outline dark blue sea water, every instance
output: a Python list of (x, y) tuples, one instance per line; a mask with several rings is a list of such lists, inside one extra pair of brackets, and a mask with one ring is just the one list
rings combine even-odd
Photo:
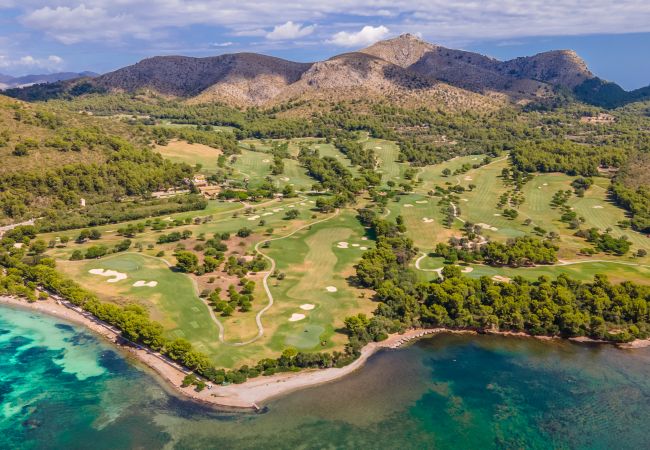
[(41, 315), (2, 307), (0, 311), (0, 448), (33, 449), (211, 448), (218, 449), (245, 448), (392, 448), (489, 449), (493, 448), (650, 449), (650, 350), (625, 351), (599, 346), (590, 347), (564, 342), (541, 342), (531, 339), (440, 335), (407, 348), (379, 353), (359, 372), (338, 382), (298, 392), (270, 403), (265, 414), (242, 414), (212, 411), (167, 394), (154, 378), (84, 330)]

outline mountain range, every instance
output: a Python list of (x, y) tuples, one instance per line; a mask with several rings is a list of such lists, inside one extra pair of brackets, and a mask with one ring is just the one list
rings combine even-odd
[(28, 99), (94, 92), (125, 92), (150, 91), (160, 95), (185, 99), (191, 103), (219, 102), (241, 107), (273, 105), (294, 99), (331, 100), (381, 97), (395, 102), (419, 105), (440, 104), (467, 109), (510, 102), (525, 103), (552, 98), (560, 92), (572, 94), (580, 100), (601, 106), (614, 107), (628, 102), (650, 98), (650, 87), (627, 92), (614, 83), (607, 82), (595, 76), (580, 57), (572, 50), (557, 50), (505, 61), (501, 61), (476, 53), (451, 49), (425, 42), (409, 33), (379, 42), (359, 51), (338, 55), (324, 61), (301, 63), (255, 53), (239, 53), (200, 58), (181, 56), (157, 56), (94, 78), (59, 82), (58, 86), (12, 90), (8, 94), (19, 98)]
[(11, 75), (0, 74), (0, 90), (5, 89), (28, 87), (35, 84), (50, 83), (86, 77), (95, 77), (100, 74), (88, 71), (78, 73), (74, 72), (63, 72), (43, 74), (33, 74), (16, 77), (10, 76)]

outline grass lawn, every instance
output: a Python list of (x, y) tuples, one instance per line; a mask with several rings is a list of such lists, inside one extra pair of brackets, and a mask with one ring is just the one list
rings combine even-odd
[(159, 152), (162, 156), (174, 162), (185, 163), (193, 166), (197, 164), (201, 164), (202, 168), (201, 172), (206, 173), (215, 173), (218, 167), (217, 164), (218, 157), (222, 154), (221, 150), (197, 143), (191, 144), (185, 141), (172, 140), (166, 145), (157, 145), (154, 150)]
[[(473, 278), (484, 276), (492, 277), (496, 275), (511, 278), (521, 276), (530, 280), (534, 280), (543, 275), (547, 276), (553, 279), (562, 273), (574, 279), (587, 282), (592, 280), (596, 274), (605, 274), (611, 282), (616, 283), (630, 281), (641, 284), (650, 284), (650, 266), (628, 261), (594, 261), (584, 260), (576, 264), (547, 266), (541, 266), (526, 268), (490, 267), (490, 266), (470, 264), (472, 271), (464, 275)], [(444, 263), (443, 258), (427, 257), (420, 261), (420, 268), (428, 270), (442, 267)], [(419, 278), (423, 280), (428, 280), (438, 278), (434, 272), (417, 271)]]
[[(135, 253), (122, 253), (100, 259), (74, 262), (59, 262), (58, 267), (65, 273), (106, 300), (121, 304), (131, 301), (143, 305), (150, 313), (152, 318), (162, 324), (169, 338), (181, 337), (190, 340), (198, 349), (217, 359), (222, 349), (218, 341), (219, 329), (209, 316), (207, 308), (198, 297), (193, 282), (189, 276), (172, 271), (162, 259), (147, 256)], [(113, 283), (107, 282), (110, 278), (89, 273), (93, 269), (113, 270), (127, 275), (126, 279)], [(159, 284), (154, 287), (133, 287), (136, 281), (155, 281)]]

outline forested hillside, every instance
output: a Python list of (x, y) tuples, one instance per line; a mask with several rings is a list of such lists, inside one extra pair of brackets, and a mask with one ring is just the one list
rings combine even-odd
[(128, 197), (142, 197), (154, 191), (183, 185), (183, 181), (192, 175), (193, 169), (187, 165), (171, 163), (147, 148), (146, 136), (137, 130), (117, 122), (100, 120), (76, 113), (40, 105), (27, 104), (0, 96), (0, 153), (3, 163), (0, 168), (0, 222), (14, 222), (79, 209), (83, 202), (89, 209), (106, 202), (115, 202)]

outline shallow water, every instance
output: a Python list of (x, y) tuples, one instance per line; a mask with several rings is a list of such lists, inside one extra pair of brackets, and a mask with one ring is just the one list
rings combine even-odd
[(517, 338), (440, 335), (404, 349), (379, 353), (360, 372), (335, 383), (301, 391), (270, 403), (267, 414), (219, 413), (168, 395), (148, 373), (141, 371), (108, 346), (84, 330), (41, 315), (2, 307), (0, 311), (0, 448), (64, 448), (68, 449), (175, 448), (534, 448), (645, 449), (650, 439), (650, 350), (623, 351), (612, 348)]

